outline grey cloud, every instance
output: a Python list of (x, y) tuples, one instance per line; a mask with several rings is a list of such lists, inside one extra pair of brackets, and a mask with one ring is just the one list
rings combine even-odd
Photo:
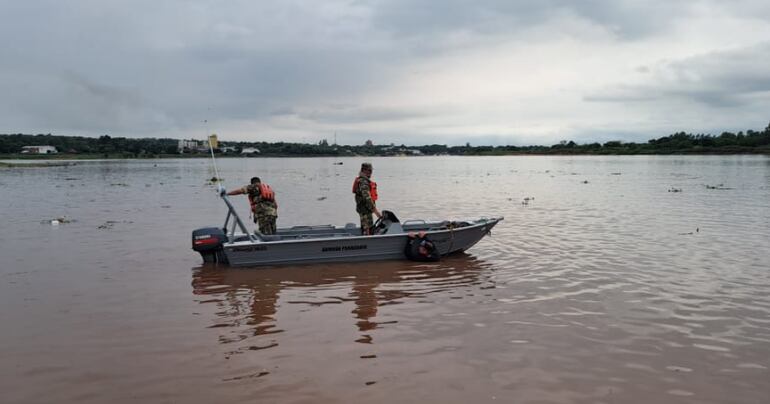
[(770, 42), (741, 49), (711, 53), (676, 61), (663, 63), (651, 69), (647, 83), (637, 85), (620, 84), (597, 93), (586, 95), (583, 100), (590, 102), (634, 102), (665, 101), (671, 99), (678, 99), (720, 108), (737, 107), (749, 102), (752, 96), (770, 94)]
[(322, 109), (317, 109), (299, 113), (298, 117), (310, 121), (327, 124), (344, 124), (370, 122), (395, 122), (431, 116), (431, 112), (415, 108), (405, 108), (401, 109), (397, 108), (381, 107), (353, 107), (337, 107)]
[(294, 108), (290, 107), (278, 107), (269, 112), (269, 115), (274, 116), (281, 116), (296, 115), (296, 112)]
[(479, 2), (472, 0), (449, 0), (438, 2), (430, 0), (397, 0), (376, 3), (372, 8), (375, 26), (398, 36), (413, 37), (435, 37), (454, 32), (467, 32), (477, 34), (482, 36), (504, 34), (550, 23), (566, 14), (570, 14), (605, 28), (619, 37), (633, 39), (659, 33), (687, 12), (690, 3), (684, 2), (658, 1), (642, 2), (625, 2), (609, 0), (593, 0), (576, 2), (568, 0), (548, 0), (532, 2), (502, 0)]
[[(440, 117), (453, 116), (453, 109), (442, 106), (417, 110), (378, 105), (376, 100), (391, 83), (401, 86), (408, 71), (437, 52), (456, 51), (452, 37), (469, 36), (468, 47), (484, 47), (488, 42), (519, 39), (520, 30), (543, 28), (532, 41), (544, 40), (540, 35), (563, 35), (561, 21), (575, 17), (605, 29), (614, 39), (637, 40), (666, 33), (671, 25), (686, 22), (692, 15), (692, 2), (676, 1), (649, 2), (597, 0), (577, 2), (565, 0), (524, 1), (416, 0), (329, 0), (320, 5), (297, 0), (279, 0), (214, 2), (199, 0), (109, 2), (94, 0), (0, 1), (0, 82), (4, 97), (0, 99), (0, 131), (41, 131), (138, 136), (188, 132), (206, 118), (210, 122), (249, 122), (265, 126), (286, 116), (300, 119), (296, 132), (323, 125), (403, 123), (424, 118), (434, 120), (424, 132), (453, 131)], [(702, 58), (649, 66), (645, 85), (615, 87), (585, 95), (585, 100), (597, 102), (642, 102), (675, 97), (713, 106), (740, 105), (767, 88), (768, 47), (725, 55), (707, 55)], [(729, 4), (708, 0), (697, 5), (756, 20), (770, 15), (766, 1), (744, 0)], [(413, 141), (423, 128), (407, 136), (392, 130), (395, 137)], [(458, 139), (484, 135), (455, 133)], [(463, 122), (463, 128), (484, 122)]]

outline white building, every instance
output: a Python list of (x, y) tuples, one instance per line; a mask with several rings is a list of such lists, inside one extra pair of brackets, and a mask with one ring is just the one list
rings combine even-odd
[(260, 152), (261, 151), (257, 148), (248, 147), (244, 147), (241, 152), (241, 154), (259, 154)]
[(58, 153), (57, 149), (53, 146), (44, 145), (42, 146), (23, 146), (21, 152), (23, 154), (54, 154)]
[(178, 150), (181, 154), (182, 153), (186, 151), (197, 150), (200, 146), (198, 141), (192, 140), (188, 140), (180, 139), (178, 145)]

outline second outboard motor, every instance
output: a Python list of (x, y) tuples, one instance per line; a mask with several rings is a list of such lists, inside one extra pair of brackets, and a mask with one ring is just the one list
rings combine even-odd
[(204, 262), (221, 262), (223, 263), (227, 261), (223, 249), (223, 244), (227, 241), (227, 237), (222, 229), (214, 227), (195, 229), (192, 234), (192, 248), (201, 254)]
[(434, 243), (430, 240), (427, 237), (423, 232), (418, 234), (409, 234), (408, 240), (404, 251), (407, 258), (414, 261), (429, 262), (434, 262), (440, 260), (440, 255)]

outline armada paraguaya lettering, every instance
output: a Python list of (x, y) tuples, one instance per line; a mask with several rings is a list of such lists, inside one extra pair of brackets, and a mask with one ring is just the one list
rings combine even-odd
[(322, 252), (341, 251), (360, 250), (367, 249), (367, 245), (351, 245), (349, 246), (343, 246), (323, 247), (321, 250)]

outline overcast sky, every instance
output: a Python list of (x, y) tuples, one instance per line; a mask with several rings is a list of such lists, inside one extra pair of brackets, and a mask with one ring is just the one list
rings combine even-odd
[(417, 144), (550, 144), (567, 139), (581, 143), (612, 140), (643, 141), (678, 131), (716, 133), (726, 130), (764, 129), (770, 121), (770, 0), (695, 1), (659, 0), (541, 0), (537, 1), (415, 0), (292, 1), (288, 0), (130, 0), (0, 0), (0, 133), (49, 133), (63, 135), (198, 138), (215, 131), (223, 140), (316, 142), (323, 138), (356, 145), (370, 138), (376, 143)]

